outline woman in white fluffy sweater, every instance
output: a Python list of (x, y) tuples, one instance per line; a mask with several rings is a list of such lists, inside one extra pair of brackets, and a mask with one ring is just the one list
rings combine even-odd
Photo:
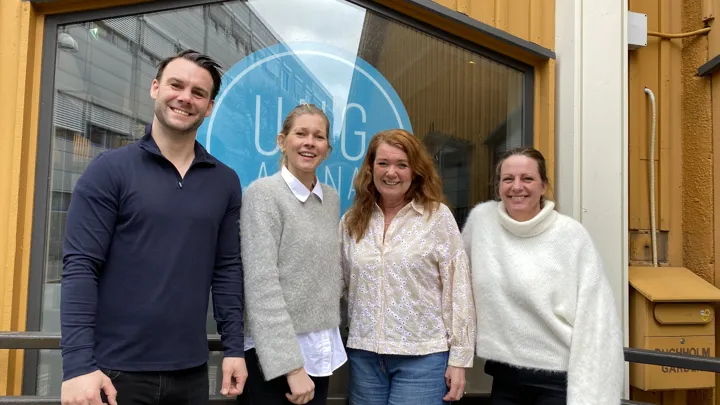
[(493, 376), (491, 400), (492, 405), (587, 405), (618, 405), (622, 396), (624, 367), (622, 331), (615, 302), (598, 253), (588, 233), (580, 223), (554, 210), (554, 203), (544, 197), (548, 184), (545, 160), (541, 153), (531, 147), (511, 150), (498, 164), (495, 175), (497, 200), (479, 204), (471, 212), (463, 231), (466, 250), (470, 257), (477, 318), (476, 355), (487, 360), (485, 372)]

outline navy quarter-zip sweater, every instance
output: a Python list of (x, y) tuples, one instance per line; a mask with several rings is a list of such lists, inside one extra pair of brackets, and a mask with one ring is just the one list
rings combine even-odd
[(210, 155), (199, 143), (195, 141), (195, 158), (183, 179), (171, 162), (162, 155), (147, 126), (146, 135), (135, 143), (105, 152), (94, 159), (78, 180), (73, 192), (67, 216), (61, 296), (61, 341), (64, 381), (103, 368), (126, 371), (166, 371), (187, 369), (207, 363), (209, 353), (206, 336), (206, 317), (211, 289), (215, 317), (227, 357), (244, 357), (243, 300), (243, 275), (240, 254), (239, 216), (242, 190), (236, 172)]

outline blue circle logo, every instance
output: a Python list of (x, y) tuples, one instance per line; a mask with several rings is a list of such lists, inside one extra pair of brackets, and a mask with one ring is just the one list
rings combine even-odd
[(342, 214), (351, 204), (354, 196), (353, 181), (367, 149), (371, 137), (378, 132), (389, 129), (400, 128), (412, 132), (410, 121), (405, 108), (396, 92), (383, 75), (367, 62), (342, 50), (322, 44), (304, 43), (278, 44), (259, 50), (236, 63), (225, 73), (211, 116), (207, 118), (198, 130), (197, 139), (210, 153), (236, 171), (244, 188), (256, 179), (276, 173), (279, 169), (280, 152), (276, 139), (286, 115), (299, 103), (312, 103), (323, 109), (331, 123), (330, 141), (334, 150), (316, 171), (320, 181), (335, 188), (339, 192)]

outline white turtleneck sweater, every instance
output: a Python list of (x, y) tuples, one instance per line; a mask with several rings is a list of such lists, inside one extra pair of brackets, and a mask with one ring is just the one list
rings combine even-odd
[(508, 364), (516, 367), (568, 372), (568, 405), (615, 405), (620, 403), (623, 388), (624, 364), (622, 330), (612, 292), (599, 256), (588, 233), (580, 223), (555, 211), (553, 202), (546, 201), (540, 213), (529, 221), (519, 222), (512, 219), (507, 213), (502, 202), (491, 201), (477, 205), (471, 212), (463, 231), (466, 250), (470, 258), (477, 323), (476, 353), (478, 357)]

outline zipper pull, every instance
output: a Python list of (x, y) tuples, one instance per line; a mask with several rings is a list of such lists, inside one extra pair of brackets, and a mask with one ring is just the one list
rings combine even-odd
[(181, 190), (183, 188), (183, 184), (182, 181), (178, 181), (178, 185)]

